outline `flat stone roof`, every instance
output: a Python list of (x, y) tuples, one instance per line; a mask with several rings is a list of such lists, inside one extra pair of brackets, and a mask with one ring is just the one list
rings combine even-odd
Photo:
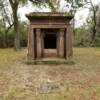
[(30, 18), (34, 17), (32, 18), (37, 17), (64, 17), (73, 18), (73, 15), (72, 15), (68, 13), (57, 12), (51, 13), (53, 12), (33, 12), (28, 14), (25, 16), (29, 18), (32, 17)]

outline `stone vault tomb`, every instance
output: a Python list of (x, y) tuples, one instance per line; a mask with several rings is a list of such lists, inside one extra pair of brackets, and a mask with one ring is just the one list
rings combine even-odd
[(33, 61), (38, 59), (49, 58), (59, 58), (66, 59), (71, 56), (72, 56), (72, 36), (70, 22), (73, 17), (73, 16), (66, 15), (65, 13), (58, 13), (42, 12), (36, 12), (38, 13), (33, 12), (35, 13), (31, 13), (27, 15), (26, 15), (30, 22), (28, 37), (28, 58), (29, 60), (33, 60)]

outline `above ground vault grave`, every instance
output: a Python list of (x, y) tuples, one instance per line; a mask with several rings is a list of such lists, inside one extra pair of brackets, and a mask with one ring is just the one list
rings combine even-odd
[(26, 15), (30, 22), (28, 37), (28, 58), (31, 59), (36, 60), (34, 59), (51, 58), (63, 58), (67, 59), (68, 57), (72, 56), (72, 35), (71, 31), (70, 22), (73, 17), (73, 16), (68, 15), (65, 13), (59, 13), (43, 12), (35, 12), (31, 13), (27, 15)]

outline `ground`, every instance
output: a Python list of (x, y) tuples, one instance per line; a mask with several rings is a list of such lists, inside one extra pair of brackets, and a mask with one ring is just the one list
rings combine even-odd
[[(76, 64), (64, 65), (65, 64), (57, 65), (27, 65), (26, 60), (27, 49), (21, 49), (23, 50), (16, 52), (12, 50), (14, 49), (0, 49), (0, 100), (100, 100), (100, 48), (74, 48), (74, 55), (73, 59), (75, 63)], [(51, 83), (49, 82), (56, 84), (54, 91), (48, 92), (50, 93), (43, 93), (43, 89), (42, 89), (39, 87), (46, 83)], [(46, 89), (49, 89), (44, 87), (44, 90), (47, 92)]]

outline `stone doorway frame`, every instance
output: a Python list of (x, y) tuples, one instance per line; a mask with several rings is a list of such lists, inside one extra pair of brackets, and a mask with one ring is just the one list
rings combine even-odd
[[(56, 52), (55, 53), (57, 53), (55, 54), (56, 56), (51, 56), (51, 57), (58, 57), (58, 43), (60, 42), (58, 41), (58, 36), (60, 35), (58, 33), (59, 32), (59, 29), (53, 29), (51, 28), (51, 29), (44, 29), (42, 33), (43, 34), (42, 40), (43, 39), (42, 45), (43, 45), (43, 48), (42, 49), (43, 49), (43, 54), (42, 55), (43, 55), (43, 58), (45, 58), (45, 51), (46, 49), (44, 47), (45, 44), (44, 44), (44, 39), (46, 34), (47, 35), (47, 34), (53, 34), (53, 35), (56, 35), (56, 48), (55, 49)], [(51, 32), (48, 32), (48, 30), (52, 30)], [(50, 49), (48, 49), (48, 52)], [(52, 52), (53, 50), (51, 50)], [(52, 49), (52, 48), (51, 49)], [(50, 56), (49, 57), (50, 57)]]

